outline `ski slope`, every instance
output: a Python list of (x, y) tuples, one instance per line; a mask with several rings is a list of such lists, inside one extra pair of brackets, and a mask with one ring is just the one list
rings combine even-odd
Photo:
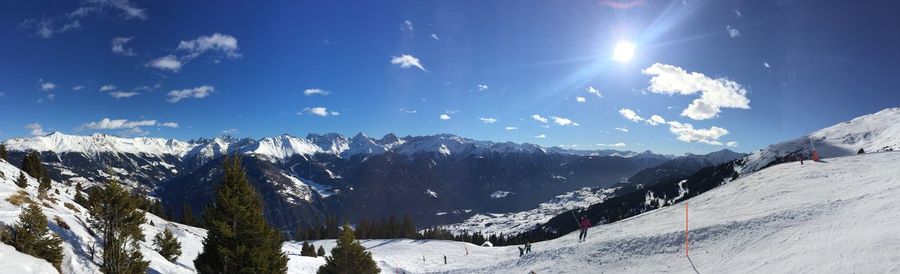
[[(900, 273), (900, 208), (897, 203), (900, 192), (900, 152), (886, 152), (827, 159), (827, 163), (808, 162), (804, 165), (794, 162), (769, 167), (719, 187), (689, 200), (690, 218), (691, 259), (700, 273)], [(552, 240), (533, 244), (533, 253), (519, 259), (517, 247), (484, 247), (449, 241), (373, 240), (362, 241), (385, 273), (538, 273), (694, 273), (684, 253), (685, 206), (681, 203), (618, 222), (592, 228), (585, 243), (577, 243), (577, 232)], [(325, 260), (290, 256), (291, 273), (307, 273)], [(324, 244), (327, 251), (334, 245), (332, 240), (313, 242), (317, 246)], [(299, 243), (286, 243), (285, 250), (299, 250)], [(446, 254), (449, 263), (444, 265), (441, 257)]]

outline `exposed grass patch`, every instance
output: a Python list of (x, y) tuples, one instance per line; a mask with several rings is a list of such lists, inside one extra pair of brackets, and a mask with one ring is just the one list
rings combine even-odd
[(66, 202), (68, 203), (64, 203), (64, 206), (69, 209), (77, 213), (80, 213), (80, 211), (76, 206), (75, 208), (74, 204), (70, 203)]
[(57, 215), (55, 217), (54, 215), (54, 220), (57, 224), (59, 226), (64, 229), (69, 230), (70, 230), (70, 226), (63, 220)]
[(9, 202), (14, 205), (19, 206), (25, 204), (31, 204), (35, 202), (29, 197), (29, 196), (27, 192), (20, 190), (6, 199)]

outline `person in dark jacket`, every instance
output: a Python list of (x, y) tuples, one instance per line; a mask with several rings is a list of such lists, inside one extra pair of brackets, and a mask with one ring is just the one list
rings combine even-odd
[(526, 242), (525, 247), (525, 254), (527, 254), (531, 253), (531, 244), (528, 242)]
[(521, 258), (524, 254), (524, 250), (523, 247), (518, 247), (518, 248), (520, 252), (520, 256)]
[(580, 242), (586, 240), (587, 230), (591, 227), (591, 223), (589, 219), (585, 217), (582, 217), (582, 218), (579, 225), (580, 227), (580, 231), (579, 240)]

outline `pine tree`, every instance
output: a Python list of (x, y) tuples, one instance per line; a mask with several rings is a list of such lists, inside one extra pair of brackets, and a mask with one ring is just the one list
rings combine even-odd
[(46, 197), (47, 192), (52, 188), (51, 182), (49, 178), (49, 177), (40, 177), (38, 189), (39, 193), (39, 197), (42, 197), (40, 198)]
[(195, 219), (193, 214), (193, 210), (189, 203), (185, 202), (182, 206), (182, 223), (187, 225), (194, 226), (196, 225), (196, 219)]
[(303, 256), (308, 256), (309, 247), (310, 247), (307, 241), (304, 241), (302, 244), (300, 255)]
[(287, 256), (281, 251), (282, 235), (268, 224), (263, 216), (261, 199), (247, 179), (239, 156), (226, 156), (223, 162), (224, 175), (221, 183), (217, 189), (214, 201), (205, 211), (204, 219), (208, 232), (204, 242), (203, 250), (193, 262), (199, 273), (287, 273)]
[(326, 253), (324, 247), (325, 246), (320, 245), (320, 247), (319, 247), (317, 252), (317, 256), (321, 257), (326, 255)]
[(49, 230), (47, 217), (42, 212), (41, 207), (36, 204), (31, 204), (25, 208), (19, 216), (19, 221), (3, 233), (3, 242), (14, 247), (17, 251), (47, 260), (59, 271), (63, 257), (62, 250), (62, 241), (59, 236)]
[(378, 273), (381, 271), (372, 258), (370, 252), (366, 251), (364, 247), (355, 239), (353, 231), (347, 223), (342, 228), (341, 234), (337, 241), (336, 245), (331, 251), (331, 255), (325, 257), (326, 263), (318, 269), (317, 273), (322, 274), (341, 273), (357, 273), (361, 274)]
[(159, 233), (154, 237), (153, 242), (156, 251), (168, 261), (173, 262), (181, 255), (181, 244), (173, 234), (167, 227), (163, 232)]
[(88, 207), (88, 202), (87, 200), (82, 193), (83, 191), (81, 182), (77, 182), (79, 183), (76, 183), (75, 191), (75, 195), (73, 199), (74, 202), (85, 207)]
[(39, 152), (33, 151), (25, 156), (21, 167), (22, 171), (36, 179), (40, 179), (44, 177), (48, 177), (47, 171), (41, 162)]
[(5, 144), (0, 144), (0, 159), (2, 159), (6, 161), (8, 161), (8, 152), (6, 147)]
[(99, 270), (104, 273), (144, 273), (149, 265), (149, 261), (144, 261), (141, 253), (138, 244), (144, 237), (140, 225), (145, 222), (145, 213), (138, 209), (140, 202), (135, 199), (115, 180), (110, 180), (103, 189), (94, 188), (88, 200), (90, 215), (89, 224), (100, 234), (102, 241), (102, 263)]
[(24, 173), (20, 171), (19, 177), (16, 180), (16, 185), (20, 187), (21, 188), (26, 188), (27, 186), (27, 180)]

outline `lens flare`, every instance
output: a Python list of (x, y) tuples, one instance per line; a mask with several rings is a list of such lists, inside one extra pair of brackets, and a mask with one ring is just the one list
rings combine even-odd
[(620, 41), (615, 47), (613, 52), (612, 59), (621, 63), (626, 63), (633, 59), (635, 52), (635, 44), (631, 42), (627, 41)]

